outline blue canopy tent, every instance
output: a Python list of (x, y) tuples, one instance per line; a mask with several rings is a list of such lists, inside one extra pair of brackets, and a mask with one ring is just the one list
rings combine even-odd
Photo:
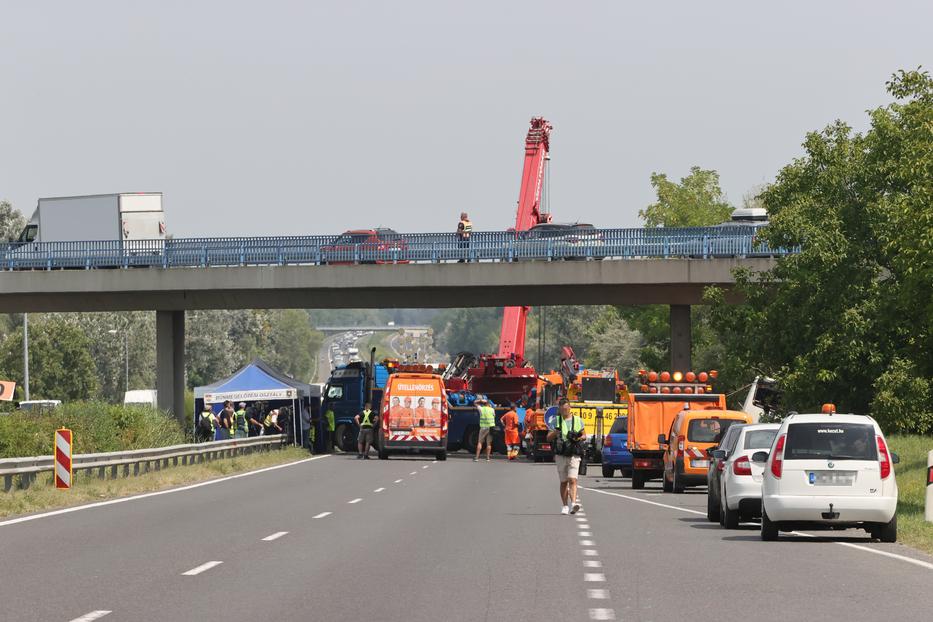
[(194, 422), (205, 408), (209, 408), (216, 414), (222, 410), (224, 401), (230, 400), (235, 403), (244, 402), (264, 402), (270, 405), (277, 403), (280, 407), (291, 404), (293, 416), (291, 426), (295, 442), (299, 444), (300, 425), (299, 418), (302, 406), (307, 408), (315, 388), (308, 384), (293, 379), (262, 360), (257, 358), (227, 377), (212, 384), (194, 388), (195, 405)]

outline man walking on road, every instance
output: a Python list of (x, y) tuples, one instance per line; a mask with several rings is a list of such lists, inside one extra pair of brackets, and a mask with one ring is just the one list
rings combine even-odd
[(369, 459), (369, 449), (374, 440), (374, 429), (378, 421), (378, 415), (372, 412), (370, 402), (366, 402), (363, 411), (355, 416), (355, 421), (360, 429), (358, 440), (359, 452), (357, 459)]
[(513, 461), (518, 458), (520, 443), (520, 439), (518, 426), (519, 422), (518, 416), (516, 412), (516, 404), (513, 402), (509, 411), (500, 418), (504, 429), (505, 442), (507, 449), (507, 457), (509, 461)]
[(486, 462), (490, 461), (493, 441), (493, 431), (495, 428), (495, 410), (490, 406), (488, 401), (484, 398), (477, 398), (475, 402), (479, 411), (479, 425), (478, 438), (474, 462), (478, 461), (483, 444), (486, 443)]
[(547, 438), (555, 448), (555, 460), (560, 481), (560, 494), (563, 505), (561, 514), (575, 514), (581, 507), (577, 497), (577, 479), (580, 466), (583, 444), (586, 437), (582, 417), (571, 415), (571, 410), (569, 402), (566, 398), (561, 398), (559, 402), (559, 415), (555, 423), (555, 429), (548, 433)]

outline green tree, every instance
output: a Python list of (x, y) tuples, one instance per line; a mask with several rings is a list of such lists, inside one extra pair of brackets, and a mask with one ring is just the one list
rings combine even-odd
[(638, 212), (647, 227), (700, 227), (721, 223), (729, 219), (732, 209), (719, 185), (719, 174), (714, 170), (704, 170), (697, 166), (693, 166), (689, 175), (681, 179), (679, 183), (673, 182), (663, 173), (651, 173), (651, 183), (657, 195), (657, 201)]
[(304, 382), (310, 381), (314, 366), (315, 356), (323, 342), (323, 335), (312, 328), (307, 312), (300, 310), (277, 310), (271, 314), (271, 331), (268, 350), (264, 357), (269, 363), (293, 377)]
[(20, 211), (16, 209), (7, 201), (0, 201), (0, 243), (4, 243), (19, 236), (26, 224), (26, 220)]
[(710, 300), (716, 303), (711, 324), (736, 361), (782, 380), (789, 409), (812, 410), (824, 402), (834, 402), (843, 411), (871, 412), (888, 431), (933, 432), (932, 380), (933, 376), (933, 186), (933, 82), (925, 71), (897, 73), (887, 85), (896, 102), (870, 112), (870, 129), (864, 134), (855, 133), (841, 120), (805, 137), (805, 155), (787, 166), (761, 195), (772, 219), (764, 235), (772, 246), (800, 246), (802, 252), (781, 261), (767, 274), (755, 277), (739, 274), (739, 287), (747, 295), (748, 305), (739, 310), (723, 306), (720, 293), (710, 293)]

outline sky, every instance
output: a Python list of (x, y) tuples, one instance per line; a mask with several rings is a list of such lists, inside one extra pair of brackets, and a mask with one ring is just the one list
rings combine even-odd
[(461, 211), (468, 211), (476, 229), (505, 229), (514, 223), (528, 119), (540, 115), (551, 121), (550, 204), (555, 221), (584, 221), (603, 227), (639, 226), (637, 213), (654, 199), (649, 175), (659, 171), (679, 180), (694, 165), (718, 170), (726, 196), (735, 204), (800, 154), (804, 134), (839, 119), (864, 130), (867, 110), (891, 101), (883, 85), (895, 70), (933, 64), (933, 3), (928, 1), (636, 2), (616, 1), (539, 2), (335, 1), (19, 2), (0, 0), (0, 195), (29, 216), (39, 197), (131, 191), (163, 191), (168, 231), (176, 236), (335, 234), (346, 229), (386, 226), (402, 231), (452, 231)]

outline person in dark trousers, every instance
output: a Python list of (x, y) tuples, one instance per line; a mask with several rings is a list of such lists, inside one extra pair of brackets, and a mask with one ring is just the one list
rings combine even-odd
[[(470, 240), (473, 226), (466, 212), (462, 212), (457, 226), (458, 248), (464, 250), (468, 253), (470, 246)], [(457, 262), (461, 263), (466, 260), (462, 258)]]
[(364, 403), (364, 408), (354, 419), (360, 429), (358, 441), (359, 453), (356, 459), (369, 459), (368, 451), (374, 440), (374, 431), (375, 427), (378, 422), (378, 415), (372, 411), (370, 402)]
[(224, 401), (224, 406), (218, 417), (217, 433), (216, 440), (226, 440), (231, 439), (234, 429), (235, 414), (232, 401)]

